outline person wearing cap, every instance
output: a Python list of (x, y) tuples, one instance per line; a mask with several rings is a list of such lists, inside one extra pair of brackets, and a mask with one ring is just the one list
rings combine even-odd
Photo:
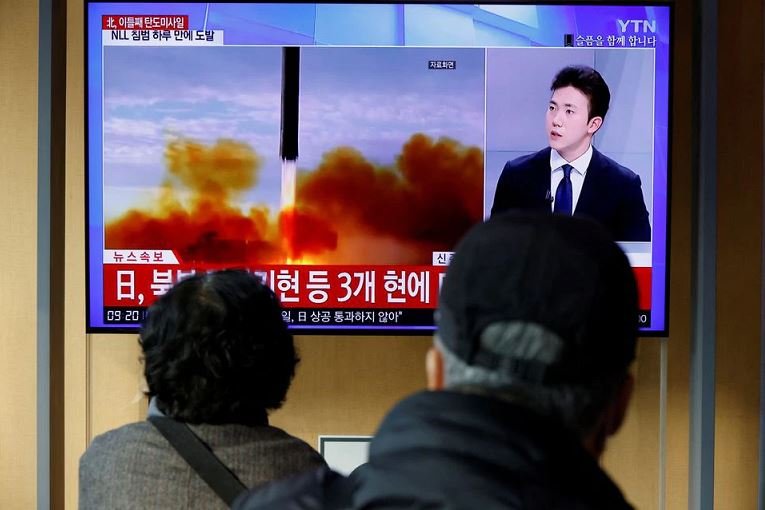
[(387, 414), (370, 444), (369, 461), (345, 480), (326, 470), (249, 494), (240, 508), (364, 508), (615, 510), (632, 508), (598, 463), (608, 438), (619, 430), (625, 415), (634, 382), (628, 368), (635, 357), (637, 332), (637, 290), (628, 260), (603, 227), (590, 220), (566, 216), (512, 212), (496, 216), (470, 230), (457, 247), (442, 286), (437, 316), (437, 332), (426, 363), (429, 390), (405, 398)]

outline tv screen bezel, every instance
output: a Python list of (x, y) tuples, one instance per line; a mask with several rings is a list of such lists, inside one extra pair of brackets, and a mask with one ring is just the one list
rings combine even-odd
[[(672, 189), (671, 184), (674, 139), (672, 98), (674, 83), (675, 26), (674, 3), (667, 0), (652, 2), (627, 0), (610, 2), (579, 1), (500, 1), (490, 0), (477, 4), (469, 2), (448, 0), (437, 2), (422, 0), (392, 1), (385, 0), (373, 3), (389, 5), (393, 4), (450, 5), (521, 5), (599, 7), (656, 7), (668, 9), (669, 26), (668, 69), (668, 86), (666, 186), (666, 209), (664, 279), (664, 320), (662, 329), (639, 329), (639, 336), (643, 338), (668, 338), (670, 321), (669, 308), (670, 292), (671, 222)], [(83, 11), (84, 50), (83, 55), (84, 77), (84, 126), (85, 204), (85, 280), (86, 334), (138, 334), (141, 324), (133, 326), (91, 326), (91, 305), (90, 301), (91, 285), (90, 246), (90, 175), (89, 142), (90, 128), (89, 119), (89, 30), (88, 21), (90, 6), (94, 4), (143, 4), (148, 3), (126, 0), (86, 0)], [(397, 329), (386, 327), (370, 329), (345, 328), (337, 329), (290, 326), (290, 332), (294, 335), (333, 336), (432, 336), (436, 329), (435, 324), (431, 330)], [(256, 4), (288, 3), (293, 4), (313, 4), (317, 2), (276, 2), (235, 0), (221, 3)], [(319, 2), (325, 4), (361, 4), (366, 3), (334, 0)], [(219, 2), (188, 2), (180, 0), (157, 2), (165, 4), (214, 3)], [(103, 272), (103, 262), (100, 267)]]

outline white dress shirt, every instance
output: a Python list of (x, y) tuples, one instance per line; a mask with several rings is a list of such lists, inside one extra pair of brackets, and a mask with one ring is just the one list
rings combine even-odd
[(591, 144), (586, 151), (578, 158), (570, 162), (564, 159), (555, 149), (551, 149), (550, 159), (551, 175), (550, 191), (552, 200), (550, 205), (552, 210), (554, 210), (554, 201), (557, 189), (560, 182), (564, 176), (563, 165), (568, 164), (573, 167), (570, 176), (572, 184), (572, 213), (575, 211), (590, 162), (594, 151)]

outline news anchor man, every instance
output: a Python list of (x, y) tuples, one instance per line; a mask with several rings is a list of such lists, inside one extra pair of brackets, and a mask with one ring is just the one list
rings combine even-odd
[(610, 104), (610, 90), (599, 72), (589, 66), (568, 66), (559, 71), (553, 81), (551, 88), (552, 94), (546, 114), (546, 125), (549, 147), (535, 153), (517, 158), (506, 163), (498, 181), (491, 216), (506, 210), (519, 209), (546, 211), (568, 215), (587, 216), (603, 224), (617, 241), (650, 241), (651, 231), (639, 176), (629, 169), (608, 158), (592, 146), (592, 138), (602, 125)]

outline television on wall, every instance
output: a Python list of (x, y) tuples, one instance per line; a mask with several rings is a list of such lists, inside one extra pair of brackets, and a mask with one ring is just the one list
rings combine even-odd
[[(667, 5), (344, 3), (150, 3), (89, 1), (86, 8), (87, 326), (92, 331), (136, 331), (150, 305), (175, 282), (193, 273), (232, 267), (245, 268), (261, 276), (283, 302), (285, 320), (294, 333), (432, 333), (439, 288), (455, 245), (470, 226), (506, 208), (525, 207), (595, 216), (609, 228), (627, 254), (639, 283), (640, 327), (645, 336), (667, 335), (668, 189), (671, 6)], [(599, 77), (609, 91), (604, 112), (602, 86), (596, 92), (552, 85), (567, 71)], [(576, 93), (586, 99), (588, 142), (584, 153), (575, 153), (577, 134), (565, 117), (583, 115)], [(534, 160), (542, 178), (518, 178), (514, 171)], [(566, 161), (572, 164), (568, 196), (558, 192)], [(601, 166), (609, 168), (620, 177), (598, 178)]]

